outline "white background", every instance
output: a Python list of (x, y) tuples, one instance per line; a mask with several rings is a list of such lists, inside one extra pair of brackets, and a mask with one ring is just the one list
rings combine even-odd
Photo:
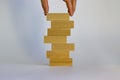
[(73, 79), (78, 80), (120, 80), (120, 66), (99, 67), (91, 66), (93, 67), (88, 66), (84, 67), (52, 67), (40, 65), (19, 65), (13, 64), (15, 65), (0, 65), (0, 80), (62, 80), (60, 79), (65, 80), (75, 80)]
[[(75, 12), (74, 16), (70, 19), (75, 21), (75, 27), (72, 31), (72, 35), (68, 38), (68, 42), (77, 44), (76, 45), (76, 50), (73, 52), (71, 52), (71, 58), (72, 56), (74, 61), (73, 61), (75, 66), (84, 65), (119, 65), (120, 63), (120, 4), (120, 0), (78, 0), (77, 5), (76, 14)], [(46, 17), (43, 14), (42, 8), (39, 0), (0, 0), (0, 63), (7, 63), (12, 64), (10, 63), (21, 64), (45, 64), (47, 63), (46, 54), (46, 50), (50, 49), (50, 45), (45, 45), (43, 41), (43, 37), (47, 34), (47, 28), (50, 27), (50, 23), (46, 21)], [(50, 12), (67, 12), (67, 9), (64, 2), (61, 0), (49, 0), (50, 8)]]

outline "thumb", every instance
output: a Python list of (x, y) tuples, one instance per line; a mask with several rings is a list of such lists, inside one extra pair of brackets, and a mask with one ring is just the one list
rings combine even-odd
[(49, 11), (49, 7), (48, 0), (41, 0), (42, 7), (44, 11), (44, 13), (46, 16)]

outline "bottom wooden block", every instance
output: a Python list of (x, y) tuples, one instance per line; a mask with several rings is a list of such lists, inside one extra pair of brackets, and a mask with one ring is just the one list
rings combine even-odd
[(49, 66), (72, 66), (72, 63), (50, 63)]
[(50, 58), (50, 63), (72, 63), (72, 58)]
[(50, 64), (48, 65), (53, 66), (72, 66), (72, 58), (50, 58)]

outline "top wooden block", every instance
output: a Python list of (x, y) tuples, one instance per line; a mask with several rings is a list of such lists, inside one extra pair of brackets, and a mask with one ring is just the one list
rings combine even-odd
[(48, 13), (47, 15), (47, 19), (48, 21), (57, 20), (69, 20), (70, 18), (69, 14), (67, 13)]

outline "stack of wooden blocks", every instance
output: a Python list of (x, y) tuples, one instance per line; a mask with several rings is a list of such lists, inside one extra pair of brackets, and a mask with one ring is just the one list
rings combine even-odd
[(70, 29), (74, 27), (74, 21), (70, 21), (70, 17), (68, 13), (51, 13), (47, 14), (47, 20), (50, 21), (51, 21), (51, 28), (48, 29), (48, 35), (46, 36), (44, 36), (44, 42), (47, 43), (51, 43), (52, 45), (52, 49), (51, 51), (47, 51), (47, 58), (51, 59), (49, 61), (49, 65), (52, 66), (72, 66), (72, 58), (70, 58), (70, 51), (73, 51), (74, 49), (74, 44), (68, 43), (67, 42), (67, 36), (70, 36), (71, 35), (71, 31)]

